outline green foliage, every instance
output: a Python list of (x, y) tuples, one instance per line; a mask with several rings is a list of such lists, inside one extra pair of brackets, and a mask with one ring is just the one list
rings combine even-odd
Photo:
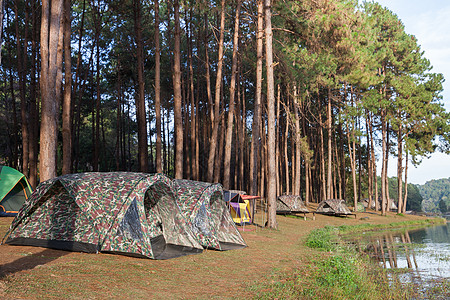
[(311, 248), (314, 248), (326, 251), (331, 251), (335, 249), (336, 245), (336, 227), (331, 226), (327, 226), (324, 228), (314, 230), (309, 234), (306, 241), (306, 245)]
[(448, 208), (444, 200), (441, 199), (439, 202), (439, 209), (441, 212), (442, 213), (446, 213), (448, 210)]
[(444, 209), (444, 204), (447, 209), (450, 205), (450, 178), (445, 179), (432, 180), (427, 182), (423, 185), (417, 185), (424, 200), (423, 203), (423, 210), (429, 212), (443, 212), (440, 208)]

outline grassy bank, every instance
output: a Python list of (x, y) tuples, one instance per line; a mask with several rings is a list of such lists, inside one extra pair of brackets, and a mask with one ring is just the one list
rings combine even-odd
[[(425, 220), (414, 220), (381, 224), (367, 224), (332, 226), (327, 226), (313, 230), (307, 236), (305, 243), (308, 247), (317, 250), (316, 257), (303, 269), (284, 274), (274, 273), (267, 284), (262, 284), (255, 287), (258, 299), (272, 299), (276, 298), (283, 299), (408, 299), (412, 298), (421, 299), (413, 285), (402, 284), (388, 274), (394, 270), (386, 270), (370, 261), (368, 257), (362, 256), (341, 240), (341, 236), (349, 233), (353, 235), (369, 231), (376, 231), (390, 229), (404, 229), (445, 223), (445, 219), (427, 219)], [(448, 294), (449, 288), (448, 280), (437, 284), (427, 293), (427, 297), (435, 295), (439, 299), (439, 295)]]
[[(367, 213), (357, 213), (357, 218), (341, 218), (319, 215), (314, 219), (308, 215), (306, 221), (302, 218), (277, 217), (279, 230), (268, 230), (254, 225), (239, 228), (249, 247), (240, 250), (226, 251), (205, 251), (201, 254), (160, 261), (102, 253), (90, 254), (55, 250), (37, 247), (0, 245), (0, 299), (130, 299), (239, 299), (270, 298), (289, 299), (328, 298), (341, 299), (368, 298), (376, 292), (374, 299), (380, 299), (379, 294), (390, 295), (385, 289), (387, 285), (383, 278), (362, 259), (341, 249), (333, 248), (338, 245), (334, 239), (348, 229), (367, 231), (373, 228), (398, 226), (423, 225), (429, 222), (424, 216), (400, 216), (393, 213), (383, 216)], [(316, 243), (328, 240), (331, 245), (312, 248), (306, 245), (307, 238), (317, 234)], [(0, 218), (0, 239), (6, 232), (13, 218)], [(259, 214), (255, 220), (265, 220)]]

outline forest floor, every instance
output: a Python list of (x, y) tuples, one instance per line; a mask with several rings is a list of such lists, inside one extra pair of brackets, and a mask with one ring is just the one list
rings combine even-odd
[[(201, 254), (160, 261), (109, 254), (91, 254), (71, 252), (35, 247), (0, 245), (0, 299), (105, 299), (209, 299), (254, 298), (260, 291), (258, 286), (273, 279), (273, 274), (280, 272), (289, 272), (306, 266), (320, 255), (318, 251), (307, 247), (304, 241), (311, 230), (328, 226), (371, 224), (385, 224), (426, 219), (425, 217), (408, 215), (402, 216), (391, 213), (384, 217), (369, 211), (346, 218), (320, 215), (316, 215), (314, 221), (312, 214), (308, 214), (306, 219), (291, 217), (277, 216), (278, 230), (271, 230), (252, 225), (239, 228), (248, 246), (244, 249), (221, 252), (208, 250)], [(0, 218), (0, 237), (4, 236), (14, 218)], [(255, 223), (264, 223), (262, 216), (257, 214)]]

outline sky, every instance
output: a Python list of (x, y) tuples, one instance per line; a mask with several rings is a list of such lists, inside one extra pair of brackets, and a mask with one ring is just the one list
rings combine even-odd
[[(447, 111), (450, 111), (450, 1), (446, 0), (379, 0), (375, 1), (386, 7), (397, 15), (404, 25), (406, 33), (414, 35), (418, 39), (418, 43), (425, 52), (424, 56), (429, 59), (433, 67), (432, 72), (437, 73), (442, 73), (446, 81), (444, 82), (443, 103)], [(434, 179), (446, 178), (450, 178), (450, 155), (439, 153), (434, 153), (428, 158), (423, 158), (422, 163), (417, 167), (412, 166), (412, 164), (408, 164), (408, 183), (423, 184), (427, 181)], [(396, 176), (396, 158), (392, 157), (389, 162), (388, 171), (388, 177)], [(380, 171), (380, 165), (377, 170)]]

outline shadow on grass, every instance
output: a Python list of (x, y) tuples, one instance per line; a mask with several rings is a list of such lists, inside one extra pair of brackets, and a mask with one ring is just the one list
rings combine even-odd
[(45, 249), (40, 252), (25, 256), (16, 260), (6, 264), (0, 265), (0, 280), (7, 276), (21, 271), (30, 270), (40, 265), (44, 265), (53, 261), (59, 258), (68, 254), (70, 252), (59, 250), (49, 249)]

